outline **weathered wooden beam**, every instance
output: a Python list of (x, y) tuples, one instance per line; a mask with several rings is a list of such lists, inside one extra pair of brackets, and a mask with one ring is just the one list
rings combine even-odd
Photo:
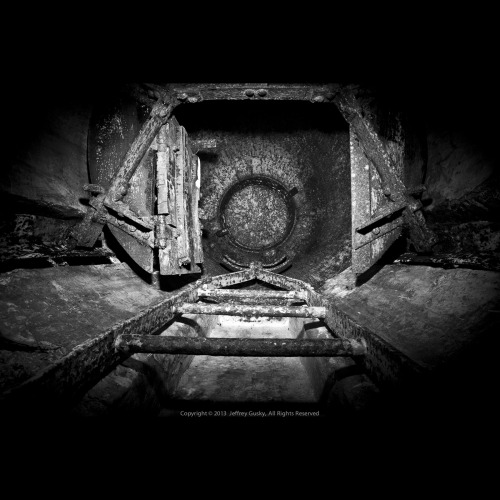
[(149, 353), (185, 354), (195, 355), (258, 357), (273, 357), (360, 356), (365, 354), (366, 348), (361, 342), (344, 339), (318, 339), (312, 340), (280, 338), (251, 338), (220, 338), (184, 337), (137, 335), (120, 335), (115, 342), (115, 346), (118, 351), (129, 354), (138, 352)]
[(198, 289), (198, 297), (202, 297), (226, 299), (274, 299), (307, 300), (307, 292), (293, 290), (289, 291), (276, 291), (256, 290), (234, 289)]
[(262, 316), (277, 317), (294, 317), (317, 318), (324, 318), (327, 310), (323, 307), (289, 306), (261, 306), (230, 304), (212, 304), (190, 303), (185, 303), (174, 306), (174, 312), (184, 314), (199, 314), (220, 315), (243, 316), (251, 316), (258, 317)]

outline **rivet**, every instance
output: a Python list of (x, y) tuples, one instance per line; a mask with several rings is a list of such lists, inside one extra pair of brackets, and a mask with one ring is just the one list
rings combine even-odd
[(259, 89), (258, 91), (258, 95), (262, 97), (265, 97), (267, 94), (267, 90), (263, 89)]
[(380, 228), (376, 227), (373, 229), (373, 233), (377, 235), (380, 233)]
[(316, 102), (324, 102), (325, 98), (321, 95), (317, 95), (319, 96), (314, 97), (313, 101)]
[(245, 91), (245, 95), (249, 97), (253, 97), (255, 95), (255, 91), (252, 89), (248, 89)]
[(198, 102), (198, 98), (195, 96), (191, 96), (193, 97), (189, 97), (188, 100), (189, 103), (194, 103)]
[(183, 93), (178, 96), (179, 101), (180, 100), (183, 101), (187, 99), (188, 97), (189, 96), (185, 93)]

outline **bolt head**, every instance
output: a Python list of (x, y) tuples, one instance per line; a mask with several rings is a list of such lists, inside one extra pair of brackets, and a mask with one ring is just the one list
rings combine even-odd
[(192, 96), (187, 99), (189, 103), (194, 103), (198, 102), (198, 98), (196, 96)]

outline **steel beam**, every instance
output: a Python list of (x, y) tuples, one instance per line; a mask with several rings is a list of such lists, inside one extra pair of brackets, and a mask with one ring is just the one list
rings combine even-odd
[(222, 356), (261, 357), (305, 357), (360, 356), (365, 354), (366, 349), (363, 343), (354, 340), (342, 339), (314, 339), (264, 338), (214, 338), (192, 337), (155, 336), (145, 335), (120, 335), (115, 342), (115, 346), (121, 353), (156, 353)]

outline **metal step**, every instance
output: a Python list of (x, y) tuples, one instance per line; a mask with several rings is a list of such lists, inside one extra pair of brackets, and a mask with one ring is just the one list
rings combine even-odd
[(124, 334), (117, 337), (114, 344), (117, 350), (128, 354), (133, 353), (154, 353), (200, 355), (221, 356), (290, 357), (340, 357), (360, 356), (366, 354), (366, 347), (363, 343), (349, 339), (301, 339), (275, 338), (271, 339), (229, 338), (183, 337), (166, 336), (136, 335)]
[(231, 304), (212, 304), (190, 303), (184, 303), (173, 307), (173, 313), (190, 314), (225, 315), (236, 316), (250, 316), (259, 317), (263, 316), (274, 317), (292, 317), (315, 318), (325, 318), (326, 314), (326, 307), (288, 306), (259, 306)]
[(289, 291), (271, 291), (259, 290), (237, 289), (204, 289), (200, 288), (198, 291), (198, 297), (219, 299), (217, 298), (226, 299), (276, 299), (299, 300), (307, 301), (307, 292), (303, 291), (297, 291), (293, 290)]

